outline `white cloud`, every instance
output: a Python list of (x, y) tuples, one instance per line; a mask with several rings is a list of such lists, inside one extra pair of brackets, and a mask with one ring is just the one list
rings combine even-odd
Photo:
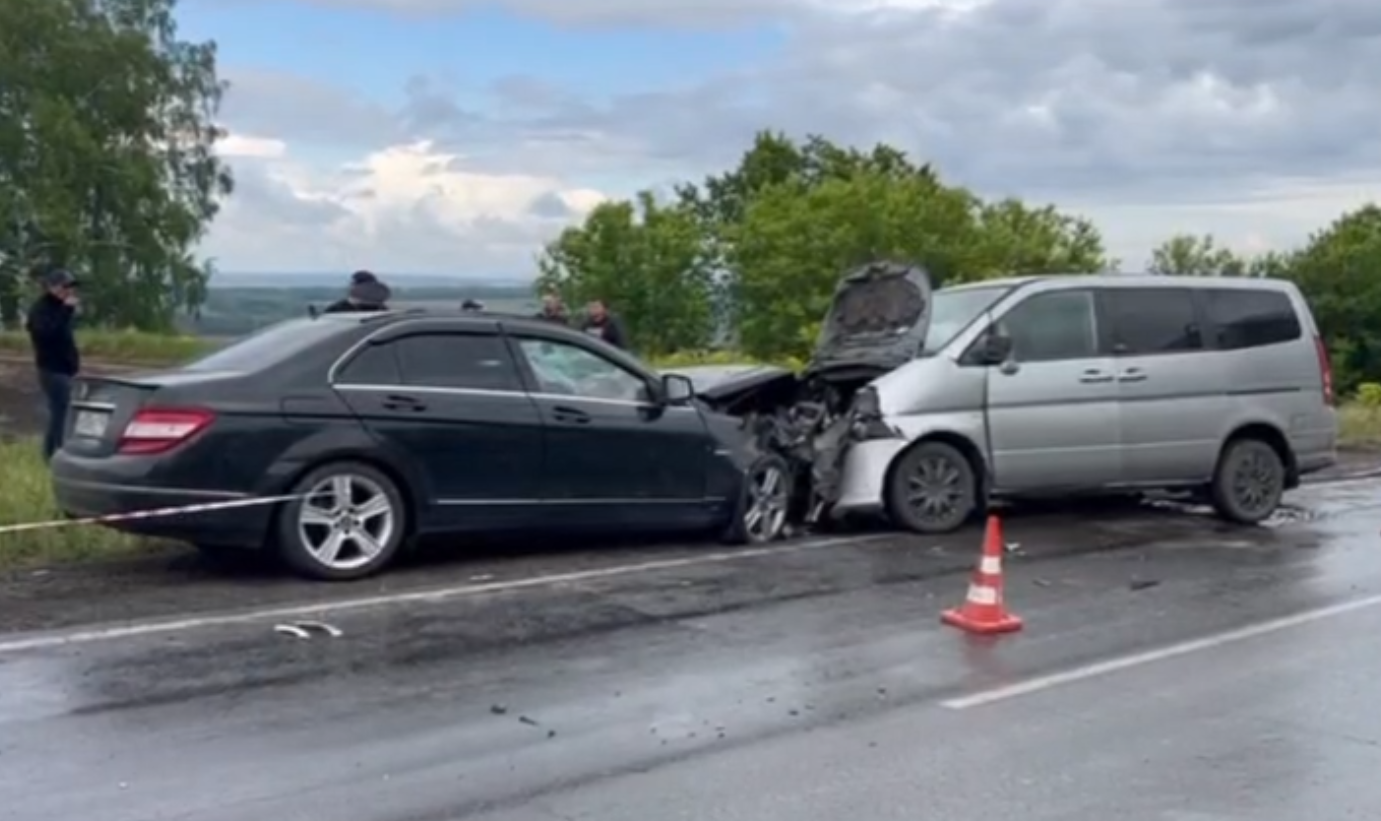
[[(282, 141), (233, 135), (221, 142), (221, 153), (241, 159), (236, 165), (238, 190), (219, 219), (205, 250), (219, 260), (222, 270), (324, 270), (369, 267), (382, 271), (463, 275), (530, 275), (534, 249), (547, 237), (606, 198), (599, 190), (567, 185), (557, 178), (514, 174), (489, 174), (469, 169), (464, 158), (422, 142), (382, 149), (332, 169), (295, 156)], [(550, 202), (554, 199), (564, 210), (552, 214)]]
[[(290, 160), (256, 159), (264, 185), (247, 182), (241, 197), (285, 195), (341, 228), (329, 243), (315, 243), (318, 258), (336, 247), (370, 251), (396, 268), (442, 264), (517, 273), (561, 223), (559, 202), (579, 212), (601, 196), (711, 173), (732, 165), (757, 130), (768, 128), (856, 145), (887, 141), (985, 195), (1050, 201), (1093, 217), (1127, 267), (1140, 267), (1152, 245), (1174, 231), (1209, 231), (1242, 250), (1288, 247), (1367, 199), (1381, 179), (1381, 127), (1372, 78), (1381, 74), (1381, 6), (1361, 0), (731, 0), (505, 0), (509, 9), (568, 27), (714, 28), (765, 19), (782, 22), (787, 44), (756, 65), (684, 85), (610, 97), (548, 78), (508, 77), (491, 88), (492, 105), (482, 110), (441, 83), (413, 80), (400, 110), (388, 110), (341, 89), (253, 74), (234, 79), (226, 120), (245, 133), (287, 142)], [(320, 0), (439, 14), (472, 10), (479, 0)]]

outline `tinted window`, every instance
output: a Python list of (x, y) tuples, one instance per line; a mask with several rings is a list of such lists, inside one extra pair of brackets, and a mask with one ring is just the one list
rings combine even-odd
[(538, 383), (538, 389), (541, 393), (629, 401), (644, 401), (646, 397), (646, 384), (643, 378), (599, 355), (578, 346), (541, 340), (525, 339), (519, 343)]
[(1098, 348), (1093, 294), (1088, 291), (1058, 291), (1035, 295), (1023, 301), (1000, 320), (999, 326), (1013, 341), (1013, 358), (1019, 362), (1034, 362), (1089, 358), (1097, 355)]
[(404, 384), (419, 386), (504, 391), (522, 391), (523, 387), (504, 340), (495, 335), (465, 334), (423, 334), (403, 338), (391, 344), (395, 350)]
[(1120, 354), (1133, 355), (1172, 353), (1203, 349), (1203, 344), (1192, 292), (1188, 289), (1164, 288), (1130, 289), (1111, 288), (1103, 292), (1107, 321), (1111, 330), (1115, 351)]
[(220, 371), (251, 372), (287, 361), (323, 341), (339, 334), (348, 333), (350, 326), (343, 323), (323, 319), (299, 318), (284, 321), (267, 327), (253, 334), (235, 341), (221, 349), (186, 365), (185, 369), (200, 371)]
[(341, 384), (368, 385), (395, 385), (400, 383), (400, 375), (393, 345), (367, 345), (354, 356), (349, 361), (338, 373), (336, 381)]
[(1215, 289), (1203, 292), (1207, 315), (1214, 328), (1216, 348), (1231, 350), (1275, 344), (1299, 339), (1302, 334), (1302, 328), (1288, 295), (1279, 292), (1259, 290)]

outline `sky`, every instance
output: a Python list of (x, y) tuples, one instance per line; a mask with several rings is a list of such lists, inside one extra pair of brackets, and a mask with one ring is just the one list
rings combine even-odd
[(217, 148), (233, 168), (238, 185), (201, 249), (226, 272), (321, 272), (354, 270), (516, 279), (532, 277), (540, 246), (601, 201), (727, 169), (763, 128), (864, 147), (884, 141), (934, 165), (945, 179), (989, 197), (1015, 196), (1093, 218), (1125, 271), (1144, 267), (1152, 247), (1174, 232), (1209, 233), (1244, 254), (1293, 247), (1349, 209), (1381, 196), (1381, 3), (1358, 0), (181, 0), (179, 18), (183, 37), (218, 41), (220, 74), (231, 84), (219, 118), (229, 134)]

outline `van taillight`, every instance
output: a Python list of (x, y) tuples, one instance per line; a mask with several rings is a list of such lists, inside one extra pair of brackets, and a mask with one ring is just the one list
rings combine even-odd
[(215, 417), (212, 412), (200, 409), (179, 409), (164, 408), (139, 410), (125, 428), (118, 445), (118, 452), (122, 454), (153, 454), (165, 452), (188, 440), (211, 424)]
[(1326, 405), (1331, 406), (1335, 405), (1335, 399), (1333, 377), (1330, 360), (1326, 346), (1322, 338), (1316, 336), (1315, 342), (1322, 376), (1323, 396)]

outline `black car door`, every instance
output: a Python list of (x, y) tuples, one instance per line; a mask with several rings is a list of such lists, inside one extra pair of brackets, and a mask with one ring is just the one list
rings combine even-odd
[(693, 517), (705, 509), (706, 475), (711, 443), (704, 421), (695, 407), (666, 405), (651, 400), (658, 391), (656, 377), (649, 373), (639, 373), (599, 349), (608, 346), (527, 331), (512, 331), (511, 339), (532, 389), (532, 396), (545, 423), (544, 499), (549, 503), (583, 507), (588, 517), (615, 522), (675, 523), (677, 517)]
[(426, 482), (427, 524), (433, 527), (487, 527), (522, 521), (531, 516), (541, 494), (542, 420), (536, 405), (527, 394), (508, 346), (496, 331), (427, 331), (402, 335), (380, 344), (367, 345), (341, 369), (334, 384), (375, 436), (417, 464)]

